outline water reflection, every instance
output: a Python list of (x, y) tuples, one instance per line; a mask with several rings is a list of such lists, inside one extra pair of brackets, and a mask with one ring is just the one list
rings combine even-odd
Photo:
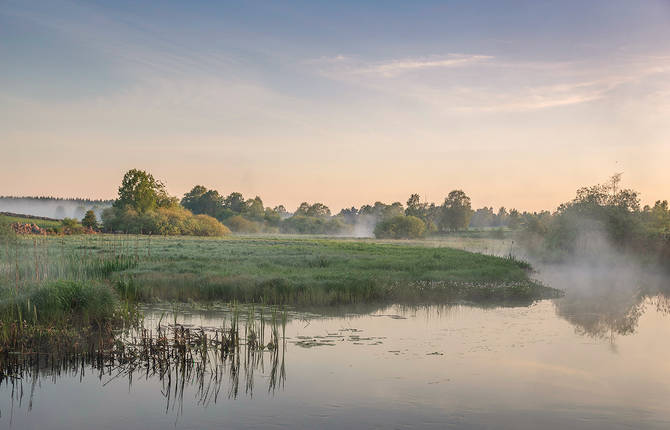
[(166, 412), (174, 411), (178, 416), (183, 410), (185, 389), (189, 388), (195, 394), (188, 401), (204, 407), (217, 402), (221, 394), (222, 387), (226, 387), (226, 398), (235, 399), (242, 393), (253, 398), (256, 381), (255, 372), (267, 373), (267, 392), (273, 394), (279, 389), (283, 388), (286, 377), (285, 358), (285, 340), (278, 338), (278, 327), (269, 325), (269, 342), (265, 344), (265, 324), (247, 322), (243, 329), (234, 325), (227, 329), (195, 328), (179, 324), (158, 326), (154, 329), (143, 328), (119, 335), (110, 347), (96, 348), (78, 348), (74, 351), (60, 351), (0, 354), (0, 387), (8, 393), (11, 399), (9, 412), (12, 417), (15, 403), (20, 409), (26, 400), (28, 411), (32, 410), (36, 391), (44, 380), (56, 384), (60, 378), (76, 378), (81, 382), (91, 373), (96, 377), (100, 386), (104, 387), (116, 381), (125, 380), (130, 390), (136, 380), (155, 380), (156, 394), (164, 399)]
[(538, 275), (546, 283), (566, 292), (565, 296), (554, 301), (557, 314), (571, 323), (578, 333), (598, 338), (609, 339), (613, 344), (616, 337), (634, 334), (648, 301), (653, 301), (659, 312), (667, 314), (668, 304), (668, 278), (665, 273), (642, 265), (620, 263), (622, 264), (607, 264), (543, 266)]

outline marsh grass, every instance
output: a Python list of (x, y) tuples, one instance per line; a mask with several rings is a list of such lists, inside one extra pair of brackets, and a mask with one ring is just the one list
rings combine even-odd
[(189, 238), (153, 238), (151, 257), (141, 258), (136, 267), (112, 274), (119, 290), (139, 301), (163, 300), (174, 301), (209, 301), (216, 300), (295, 305), (330, 305), (366, 302), (483, 300), (526, 301), (555, 296), (559, 293), (530, 279), (531, 265), (512, 257), (502, 258), (442, 247), (427, 247), (420, 244), (400, 242), (385, 243), (317, 238), (261, 237), (238, 238), (216, 240)]
[(118, 325), (136, 318), (137, 314), (132, 303), (123, 301), (107, 279), (112, 272), (129, 269), (135, 266), (138, 258), (126, 243), (115, 241), (106, 244), (93, 238), (69, 240), (39, 236), (6, 235), (0, 238), (0, 350), (33, 348), (42, 341), (50, 345), (53, 339), (60, 338), (64, 342), (79, 338), (92, 330), (107, 331)]
[[(30, 385), (30, 406), (33, 402), (33, 388), (44, 378), (52, 379), (65, 375), (77, 375), (81, 378), (92, 368), (103, 386), (120, 379), (132, 384), (135, 378), (156, 378), (160, 380), (160, 393), (164, 397), (166, 412), (172, 410), (180, 415), (186, 387), (192, 387), (198, 404), (206, 406), (225, 394), (230, 398), (236, 398), (242, 390), (252, 397), (255, 383), (254, 372), (258, 369), (263, 370), (270, 366), (266, 389), (271, 392), (283, 387), (286, 376), (284, 360), (285, 338), (278, 338), (278, 333), (285, 330), (286, 320), (280, 318), (281, 312), (275, 308), (270, 310), (271, 317), (264, 316), (262, 308), (258, 314), (251, 308), (238, 307), (233, 304), (229, 319), (224, 319), (221, 328), (192, 327), (180, 324), (163, 324), (162, 318), (154, 328), (138, 327), (119, 336), (103, 335), (64, 345), (47, 353), (0, 354), (0, 385), (11, 386), (12, 397), (20, 403)], [(258, 340), (267, 337), (272, 340), (266, 345)]]
[(319, 238), (273, 237), (236, 237), (221, 239), (182, 237), (161, 237), (118, 235), (100, 235), (57, 237), (8, 235), (0, 239), (0, 335), (6, 344), (17, 344), (20, 337), (31, 330), (41, 332), (48, 328), (66, 331), (73, 326), (108, 327), (121, 320), (136, 318), (135, 303), (158, 301), (181, 302), (206, 302), (219, 301), (273, 305), (324, 306), (361, 303), (440, 303), (460, 301), (508, 304), (526, 303), (541, 298), (558, 296), (559, 292), (535, 282), (529, 277), (530, 265), (513, 258), (502, 258), (443, 247), (427, 247), (419, 243), (362, 241)]

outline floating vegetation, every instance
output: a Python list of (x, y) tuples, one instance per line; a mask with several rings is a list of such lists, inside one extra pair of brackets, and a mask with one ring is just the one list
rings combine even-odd
[(325, 336), (296, 336), (296, 340), (291, 341), (294, 345), (304, 348), (310, 348), (320, 346), (334, 346), (338, 342), (348, 342), (357, 345), (368, 345), (373, 346), (383, 344), (382, 340), (387, 338), (385, 337), (362, 337), (358, 334), (351, 334), (354, 333), (360, 333), (363, 331), (355, 328), (344, 328), (335, 333), (329, 333)]

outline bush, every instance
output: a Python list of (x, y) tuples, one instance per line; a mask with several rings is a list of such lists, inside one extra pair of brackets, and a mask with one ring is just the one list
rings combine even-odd
[(75, 219), (71, 218), (64, 218), (61, 222), (64, 234), (83, 234), (84, 230), (83, 226)]
[(160, 207), (154, 210), (140, 213), (129, 207), (121, 208), (109, 208), (102, 212), (102, 218), (104, 229), (109, 232), (122, 232), (140, 234), (179, 235), (214, 236), (220, 236), (231, 233), (226, 227), (213, 218), (206, 215), (199, 215), (195, 216), (185, 208), (177, 206), (175, 207)]
[(423, 237), (426, 230), (426, 224), (420, 219), (413, 216), (403, 216), (401, 215), (379, 222), (376, 226), (374, 230), (375, 237), (380, 238), (406, 239)]
[(281, 222), (280, 229), (283, 233), (304, 234), (338, 234), (347, 232), (351, 227), (338, 218), (327, 218), (296, 215)]
[(207, 215), (201, 214), (199, 215), (195, 215), (195, 224), (193, 234), (197, 236), (221, 236), (225, 235), (230, 234), (231, 231), (226, 226), (222, 224), (214, 218)]
[(257, 223), (248, 220), (240, 215), (235, 215), (225, 220), (225, 224), (234, 232), (243, 233), (257, 233), (261, 230)]
[(88, 210), (85, 214), (84, 218), (82, 219), (81, 224), (85, 227), (87, 227), (93, 229), (97, 229), (98, 225), (97, 218), (94, 211), (92, 210)]

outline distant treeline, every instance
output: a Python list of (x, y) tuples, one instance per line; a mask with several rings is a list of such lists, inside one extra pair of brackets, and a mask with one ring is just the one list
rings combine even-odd
[(70, 218), (81, 219), (88, 210), (93, 210), (97, 216), (101, 216), (102, 210), (112, 205), (113, 200), (92, 199), (78, 198), (67, 198), (43, 196), (0, 196), (0, 211), (45, 217), (59, 219)]
[(589, 257), (598, 253), (621, 252), (658, 258), (659, 262), (666, 267), (670, 265), (670, 209), (667, 200), (657, 201), (653, 206), (647, 205), (641, 207), (639, 193), (630, 189), (622, 189), (620, 185), (621, 175), (616, 173), (607, 183), (580, 188), (572, 201), (561, 204), (554, 213), (547, 211), (522, 214), (519, 225), (520, 237), (528, 249), (535, 254), (552, 260), (575, 257)]
[(50, 201), (62, 201), (79, 203), (84, 204), (111, 204), (114, 200), (95, 199), (72, 197), (64, 197), (42, 196), (0, 196), (0, 200), (6, 199), (13, 200), (27, 200)]
[[(652, 206), (641, 207), (637, 191), (620, 188), (621, 175), (614, 175), (607, 183), (579, 189), (572, 201), (561, 204), (555, 211), (523, 212), (513, 209), (485, 207), (473, 210), (470, 198), (461, 190), (452, 190), (440, 204), (422, 201), (418, 194), (411, 194), (405, 203), (395, 202), (388, 204), (379, 201), (356, 208), (345, 208), (335, 215), (325, 204), (304, 202), (291, 212), (284, 206), (266, 207), (261, 197), (245, 198), (239, 191), (225, 195), (197, 184), (181, 198), (168, 195), (164, 184), (145, 171), (134, 169), (126, 173), (118, 190), (118, 197), (115, 201), (40, 197), (0, 197), (0, 210), (65, 219), (68, 214), (62, 214), (64, 203), (74, 203), (76, 213), (71, 218), (81, 219), (88, 210), (86, 225), (110, 232), (165, 234), (223, 235), (230, 231), (241, 233), (276, 233), (340, 235), (387, 238), (416, 238), (430, 235), (457, 232), (471, 228), (490, 230), (497, 236), (512, 231), (527, 247), (545, 255), (559, 256), (572, 254), (600, 240), (619, 249), (627, 249), (640, 253), (651, 253), (670, 260), (670, 209), (667, 201), (658, 201)], [(39, 203), (61, 208), (58, 214), (6, 207), (8, 202), (23, 204)]]

